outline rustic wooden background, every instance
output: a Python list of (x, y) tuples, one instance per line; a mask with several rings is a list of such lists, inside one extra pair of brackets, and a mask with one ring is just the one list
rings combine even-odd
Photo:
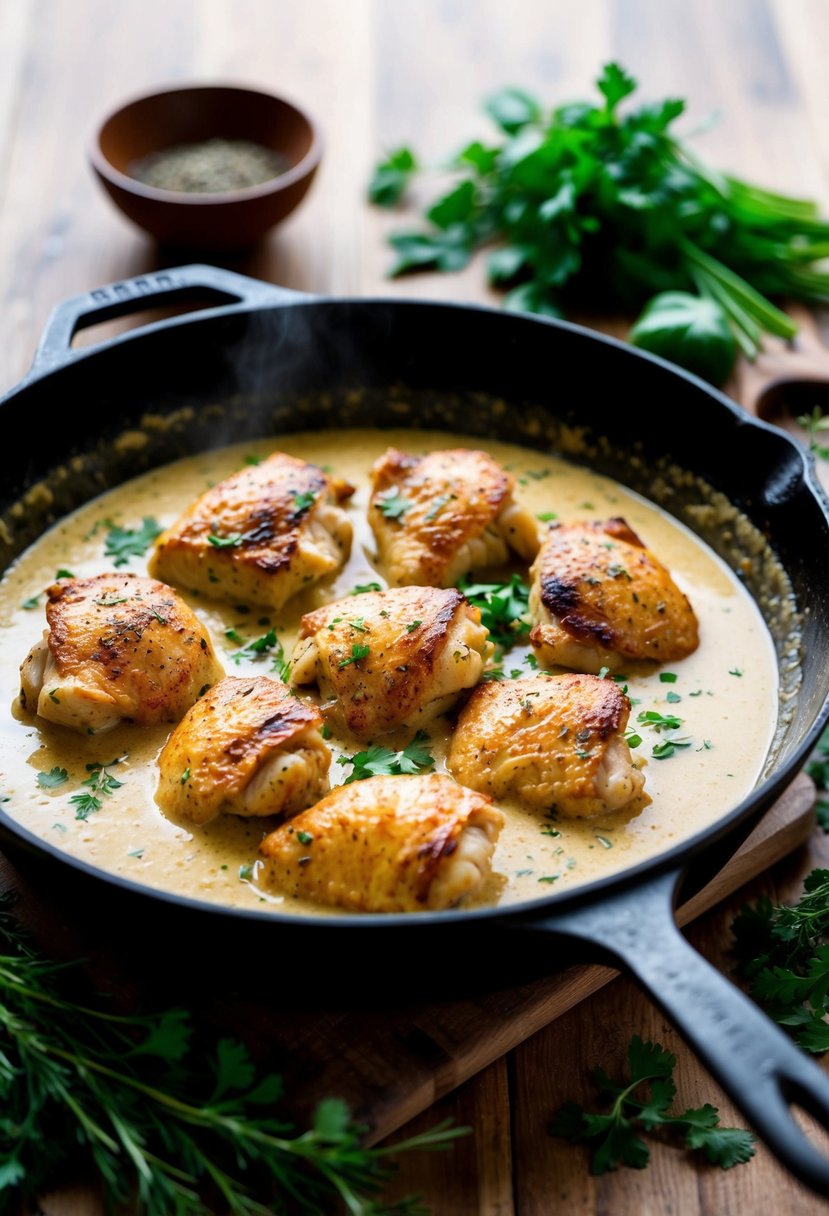
[[(385, 234), (401, 220), (368, 208), (363, 191), (372, 164), (386, 148), (408, 141), (431, 163), (487, 128), (478, 103), (487, 92), (509, 83), (525, 86), (550, 103), (585, 96), (603, 61), (615, 56), (642, 81), (642, 95), (688, 97), (688, 131), (718, 111), (720, 119), (697, 143), (712, 163), (781, 190), (816, 198), (829, 209), (829, 101), (826, 83), (829, 7), (825, 0), (480, 0), (73, 0), (4, 0), (0, 4), (0, 394), (23, 376), (51, 307), (67, 296), (167, 264), (166, 257), (114, 210), (93, 179), (84, 152), (97, 118), (123, 98), (167, 82), (218, 79), (263, 86), (293, 97), (314, 111), (327, 137), (323, 165), (310, 195), (299, 211), (254, 254), (230, 263), (236, 269), (297, 288), (332, 294), (378, 294), (487, 301), (480, 263), (457, 275), (388, 282)], [(546, 1137), (549, 1114), (566, 1098), (592, 1099), (585, 1069), (596, 1062), (618, 1066), (631, 1033), (657, 1039), (678, 1054), (679, 1100), (694, 1106), (712, 1100), (729, 1124), (740, 1118), (669, 1027), (629, 982), (620, 979), (491, 1067), (416, 1121), (421, 1128), (448, 1114), (475, 1129), (451, 1154), (406, 1162), (396, 1192), (422, 1191), (436, 1216), (544, 1216), (556, 1212), (619, 1216), (719, 1216), (726, 1212), (806, 1215), (829, 1209), (793, 1181), (762, 1148), (751, 1165), (723, 1173), (657, 1144), (649, 1170), (591, 1178), (582, 1151)], [(689, 936), (707, 957), (727, 971), (730, 920), (739, 904), (763, 891), (776, 900), (795, 897), (802, 874), (829, 859), (822, 832), (809, 845), (696, 925)], [(46, 1200), (49, 1216), (90, 1211), (84, 1198)]]

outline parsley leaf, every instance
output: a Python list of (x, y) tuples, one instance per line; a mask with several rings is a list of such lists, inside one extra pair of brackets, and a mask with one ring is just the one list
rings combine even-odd
[(352, 646), (350, 655), (338, 663), (338, 668), (341, 669), (351, 664), (355, 664), (365, 658), (370, 654), (370, 646), (367, 644), (358, 644), (354, 643)]
[(36, 778), (38, 787), (42, 789), (54, 789), (64, 784), (68, 779), (68, 774), (67, 769), (55, 766), (49, 772), (39, 771)]
[(108, 530), (105, 542), (105, 555), (113, 559), (114, 567), (126, 566), (132, 557), (143, 556), (154, 540), (162, 533), (163, 529), (156, 519), (145, 515), (139, 528), (133, 529), (126, 529), (114, 524), (110, 521), (105, 521)]
[(371, 582), (364, 584), (358, 584), (351, 590), (350, 594), (354, 596), (366, 593), (378, 591), (382, 590), (381, 585), (376, 582)]
[(241, 546), (244, 539), (242, 533), (235, 533), (225, 537), (210, 533), (207, 537), (209, 544), (216, 548), (229, 548)]
[(402, 516), (412, 505), (410, 501), (401, 495), (398, 490), (395, 488), (375, 497), (375, 504), (386, 519), (399, 520)]
[(88, 793), (80, 792), (70, 797), (69, 802), (75, 807), (75, 820), (86, 821), (91, 814), (101, 811), (103, 797), (109, 797), (116, 789), (121, 788), (123, 783), (115, 778), (108, 770), (121, 761), (117, 756), (113, 761), (106, 765), (96, 762), (85, 765), (89, 775), (81, 784), (89, 789)]
[[(290, 662), (285, 658), (284, 649), (275, 629), (271, 628), (264, 634), (246, 643), (230, 655), (231, 660), (238, 665), (241, 661), (255, 662), (266, 656), (272, 651), (271, 660), (271, 669), (277, 672), (282, 680), (286, 680), (290, 669)], [(243, 641), (242, 636), (234, 629), (225, 631), (226, 636), (235, 641)]]
[(628, 1076), (620, 1083), (614, 1082), (602, 1068), (593, 1069), (593, 1080), (603, 1100), (610, 1103), (609, 1112), (601, 1114), (590, 1114), (572, 1100), (560, 1108), (548, 1129), (551, 1136), (589, 1145), (592, 1150), (590, 1173), (601, 1174), (623, 1165), (640, 1169), (648, 1166), (649, 1149), (641, 1134), (663, 1127), (692, 1151), (701, 1151), (709, 1162), (726, 1169), (749, 1160), (755, 1153), (753, 1134), (743, 1129), (720, 1127), (717, 1107), (707, 1104), (700, 1108), (690, 1108), (679, 1114), (669, 1113), (677, 1091), (672, 1077), (677, 1060), (658, 1043), (645, 1042), (638, 1036), (632, 1036), (627, 1051)]
[(408, 184), (418, 167), (415, 157), (409, 148), (401, 147), (389, 153), (386, 160), (377, 165), (368, 188), (368, 195), (371, 202), (378, 206), (392, 207), (400, 200)]
[(387, 747), (379, 745), (371, 747), (350, 757), (340, 757), (339, 764), (352, 766), (352, 771), (346, 779), (344, 784), (378, 775), (408, 775), (428, 770), (434, 767), (434, 758), (428, 746), (429, 736), (425, 731), (419, 731), (411, 742), (402, 750), (396, 752)]
[(482, 624), (488, 629), (491, 639), (496, 645), (496, 657), (529, 632), (531, 625), (528, 606), (529, 588), (519, 574), (514, 574), (508, 583), (474, 584), (463, 578), (458, 586), (469, 602), (480, 611)]
[(773, 905), (767, 897), (743, 906), (732, 924), (737, 970), (748, 982), (750, 994), (770, 1016), (785, 1028), (799, 1046), (813, 1053), (829, 1051), (829, 1024), (824, 1020), (829, 1011), (829, 869), (815, 869), (806, 878), (802, 895), (794, 905)]

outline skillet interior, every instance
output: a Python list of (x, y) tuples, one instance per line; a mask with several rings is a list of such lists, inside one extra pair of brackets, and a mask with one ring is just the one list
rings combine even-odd
[[(181, 318), (72, 356), (67, 365), (31, 379), (1, 404), (8, 424), (23, 442), (0, 453), (3, 483), (1, 557), (3, 567), (53, 521), (103, 490), (146, 469), (196, 450), (250, 437), (325, 426), (409, 425), (459, 430), (569, 454), (656, 500), (693, 527), (744, 577), (765, 615), (777, 645), (782, 690), (778, 734), (767, 777), (739, 814), (703, 834), (706, 844), (768, 805), (813, 744), (829, 693), (829, 665), (806, 661), (801, 672), (800, 658), (825, 654), (829, 635), (829, 532), (825, 503), (818, 498), (796, 447), (781, 433), (752, 422), (707, 386), (647, 356), (573, 327), (474, 308), (365, 301), (309, 301), (285, 307), (237, 308)], [(480, 913), (424, 914), (413, 919), (423, 926), (441, 919), (456, 927), (498, 914), (488, 909)], [(44, 421), (75, 402), (70, 453), (66, 452), (63, 427), (50, 429)], [(326, 917), (325, 926), (378, 927), (378, 917)], [(386, 929), (415, 928), (411, 918), (381, 918)], [(573, 900), (588, 899), (599, 884), (574, 891)], [(538, 902), (562, 904), (561, 894)]]

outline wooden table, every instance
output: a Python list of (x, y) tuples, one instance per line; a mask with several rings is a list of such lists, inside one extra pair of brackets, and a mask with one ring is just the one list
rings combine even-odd
[[(723, 117), (697, 144), (711, 162), (771, 186), (829, 203), (829, 109), (824, 56), (829, 46), (829, 6), (822, 0), (579, 0), (491, 0), (303, 0), (118, 0), (6, 0), (0, 17), (0, 393), (23, 376), (51, 307), (66, 296), (170, 263), (102, 196), (85, 162), (85, 145), (98, 116), (124, 97), (172, 81), (225, 79), (271, 88), (306, 103), (321, 121), (328, 145), (317, 181), (303, 207), (258, 251), (232, 263), (234, 269), (312, 292), (490, 300), (479, 262), (458, 275), (387, 281), (385, 235), (401, 220), (368, 208), (363, 191), (371, 166), (386, 148), (409, 141), (432, 163), (487, 127), (478, 104), (485, 93), (506, 83), (522, 84), (549, 103), (586, 96), (602, 62), (615, 56), (641, 80), (643, 95), (689, 97), (689, 129), (717, 110)], [(618, 1065), (631, 1033), (657, 1039), (678, 1054), (679, 1099), (688, 1104), (716, 1103), (726, 1124), (741, 1121), (733, 1108), (644, 997), (627, 981), (621, 979), (493, 1065), (416, 1122), (422, 1128), (448, 1113), (476, 1130), (449, 1155), (413, 1159), (405, 1164), (396, 1192), (422, 1191), (437, 1216), (544, 1216), (559, 1211), (639, 1216), (772, 1212), (800, 1216), (829, 1209), (793, 1181), (762, 1148), (752, 1164), (727, 1173), (693, 1163), (683, 1153), (656, 1145), (649, 1170), (591, 1178), (581, 1151), (546, 1137), (546, 1121), (562, 1099), (591, 1099), (586, 1064)], [(727, 968), (728, 926), (738, 904), (764, 891), (776, 900), (795, 897), (801, 876), (816, 864), (829, 864), (829, 848), (820, 832), (806, 848), (698, 923), (690, 936), (707, 957)], [(49, 1216), (90, 1210), (67, 1198), (47, 1204)]]

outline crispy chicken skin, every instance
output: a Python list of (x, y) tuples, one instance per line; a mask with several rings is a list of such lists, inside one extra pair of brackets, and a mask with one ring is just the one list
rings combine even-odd
[(433, 774), (422, 776), (378, 776), (336, 788), (318, 804), (267, 836), (259, 848), (266, 861), (264, 880), (278, 891), (327, 905), (362, 912), (406, 912), (449, 908), (481, 893), (491, 873), (492, 854), (505, 817), (487, 797), (460, 786), (446, 776)]
[(126, 719), (140, 726), (179, 720), (202, 693), (223, 676), (208, 635), (196, 616), (169, 586), (151, 579), (123, 573), (106, 573), (86, 578), (61, 579), (47, 589), (47, 630), (21, 666), (21, 704), (44, 719), (86, 733), (100, 734)]
[(327, 792), (331, 755), (320, 734), (322, 717), (317, 709), (302, 702), (282, 682), (266, 677), (241, 678), (225, 677), (200, 699), (173, 731), (159, 757), (159, 781), (155, 799), (167, 814), (203, 825), (223, 812), (242, 816), (293, 815), (311, 805)]
[(250, 465), (211, 488), (188, 507), (179, 520), (158, 538), (150, 564), (150, 573), (166, 581), (209, 596), (278, 609), (307, 584), (338, 570), (349, 556), (353, 526), (339, 503), (353, 493), (353, 488), (326, 475), (320, 468), (278, 451), (256, 465)]
[(550, 527), (531, 572), (530, 610), (535, 623), (529, 639), (542, 663), (597, 673), (603, 666), (619, 671), (629, 659), (672, 661), (689, 656), (698, 646), (698, 622), (690, 604), (661, 563), (621, 518)]
[(372, 467), (372, 489), (368, 517), (377, 542), (379, 557), (391, 586), (411, 585), (452, 586), (469, 570), (506, 562), (511, 549), (529, 562), (539, 548), (538, 526), (532, 514), (514, 500), (515, 479), (485, 452), (465, 449), (436, 450), (420, 458), (391, 448)]
[(631, 704), (613, 681), (579, 673), (483, 684), (475, 690), (459, 718), (447, 758), (447, 767), (461, 783), (496, 798), (515, 797), (533, 809), (555, 810), (568, 817), (586, 817), (619, 810), (638, 798), (641, 808), (651, 800), (643, 793), (644, 775), (634, 767), (624, 735)]
[(317, 684), (330, 712), (360, 740), (369, 740), (400, 727), (419, 727), (447, 710), (463, 690), (475, 686), (493, 649), (477, 608), (473, 608), (456, 589), (409, 587), (362, 594), (356, 598), (335, 602), (303, 616), (290, 668), (290, 682), (294, 685)]

